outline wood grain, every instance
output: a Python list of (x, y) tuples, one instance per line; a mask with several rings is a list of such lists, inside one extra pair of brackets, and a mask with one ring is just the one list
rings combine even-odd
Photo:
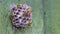
[(14, 34), (18, 33), (16, 34), (43, 34), (43, 20), (42, 16), (43, 18), (42, 13), (42, 0), (26, 0), (26, 4), (30, 5), (32, 7), (33, 13), (33, 18), (32, 16), (33, 20), (33, 23), (31, 28), (26, 28), (22, 30), (17, 30), (16, 33), (15, 33), (14, 32), (12, 29), (11, 22), (9, 18), (10, 12), (11, 14), (10, 9), (10, 5), (13, 3), (17, 4), (21, 3), (24, 4), (25, 2), (25, 0), (2, 0), (4, 1), (0, 2), (0, 34)]

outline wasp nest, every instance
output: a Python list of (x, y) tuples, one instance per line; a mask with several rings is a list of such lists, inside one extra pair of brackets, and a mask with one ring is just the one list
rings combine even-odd
[(30, 25), (31, 27), (32, 19), (32, 12), (31, 7), (26, 4), (22, 4), (18, 5), (12, 5), (11, 8), (12, 14), (11, 15), (11, 19), (13, 26), (17, 28), (20, 27), (26, 27)]

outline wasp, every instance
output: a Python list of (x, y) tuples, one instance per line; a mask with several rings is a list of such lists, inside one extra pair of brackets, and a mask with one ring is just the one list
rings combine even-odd
[(20, 28), (31, 27), (32, 25), (32, 11), (30, 6), (26, 4), (20, 4), (18, 5), (12, 5), (11, 8), (11, 13), (10, 17), (12, 24), (13, 28)]

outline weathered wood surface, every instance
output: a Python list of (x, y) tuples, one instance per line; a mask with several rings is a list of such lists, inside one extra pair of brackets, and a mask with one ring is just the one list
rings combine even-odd
[(46, 26), (46, 34), (60, 34), (60, 0), (48, 0), (48, 3), (46, 0), (46, 19), (47, 17), (46, 21), (47, 19)]
[[(33, 18), (32, 16), (33, 20), (32, 28), (27, 29), (29, 28), (27, 28), (23, 30), (19, 30), (18, 29), (17, 34), (60, 34), (60, 26), (59, 28), (60, 24), (60, 0), (0, 0), (0, 34), (14, 34), (14, 31), (12, 29), (11, 22), (9, 18), (10, 12), (10, 5), (13, 3), (17, 4), (21, 3), (25, 3), (31, 6), (32, 8), (33, 14)], [(45, 10), (45, 14), (44, 16), (44, 12)], [(44, 6), (43, 7), (43, 5), (44, 5)], [(46, 30), (45, 31), (45, 29), (46, 29)]]
[(11, 25), (11, 21), (9, 20), (10, 10), (9, 11), (10, 7), (10, 4), (15, 3), (16, 4), (21, 3), (25, 3), (26, 1), (26, 4), (30, 5), (32, 7), (33, 15), (33, 23), (32, 28), (27, 29), (27, 28), (23, 30), (18, 30), (17, 34), (43, 34), (43, 22), (42, 13), (41, 15), (42, 9), (41, 10), (42, 6), (42, 0), (25, 0), (27, 1), (23, 0), (1, 0), (0, 3), (0, 34), (14, 34), (14, 30), (13, 32)]

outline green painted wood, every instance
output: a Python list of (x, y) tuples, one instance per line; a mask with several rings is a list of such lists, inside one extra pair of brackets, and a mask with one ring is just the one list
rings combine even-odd
[(49, 1), (46, 0), (46, 34), (60, 34), (60, 0), (47, 0)]
[[(30, 5), (32, 8), (33, 14), (33, 18), (32, 16), (33, 20), (32, 28), (26, 28), (22, 30), (18, 30), (17, 33), (18, 34), (45, 34), (44, 31), (44, 27), (43, 29), (44, 25), (44, 24), (43, 20), (44, 22), (43, 17), (43, 5), (42, 7), (43, 3), (42, 0), (0, 0), (0, 34), (14, 34), (14, 31), (12, 29), (11, 22), (9, 18), (10, 12), (9, 8), (10, 10), (10, 5), (13, 3), (17, 4), (22, 3), (23, 5), (26, 1), (26, 4)], [(44, 5), (45, 5), (44, 9), (46, 13), (45, 18), (46, 24), (45, 29), (46, 27), (46, 34), (60, 34), (60, 26), (59, 28), (60, 22), (60, 14), (59, 16), (60, 12), (60, 1), (59, 3), (60, 0), (45, 0), (44, 3), (45, 1)]]
[[(18, 30), (17, 33), (18, 34), (43, 34), (43, 20), (42, 16), (43, 18), (42, 13), (42, 0), (26, 0), (26, 4), (30, 5), (32, 7), (33, 15), (33, 21), (32, 28), (28, 28), (30, 29), (26, 28), (22, 30)], [(10, 12), (9, 7), (10, 9), (10, 4), (15, 3), (16, 4), (21, 3), (25, 3), (25, 0), (19, 0), (21, 1), (15, 0), (1, 0), (0, 5), (0, 34), (14, 34), (14, 31), (12, 29), (11, 22), (9, 18)]]

